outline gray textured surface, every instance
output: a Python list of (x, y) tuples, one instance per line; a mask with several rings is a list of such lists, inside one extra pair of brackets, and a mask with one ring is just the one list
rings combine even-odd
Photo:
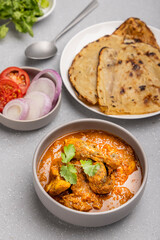
[[(152, 118), (141, 120), (117, 120), (109, 119), (88, 111), (84, 107), (77, 103), (63, 87), (63, 97), (60, 111), (55, 120), (51, 124), (44, 128), (36, 131), (28, 132), (22, 132), (14, 131), (0, 125), (0, 228), (0, 240), (41, 240), (45, 239), (49, 240), (58, 239), (82, 239), (93, 240), (110, 239), (114, 240), (119, 239), (130, 239), (160, 240), (160, 189), (159, 185), (160, 181), (160, 115)], [(124, 127), (128, 130), (138, 139), (146, 153), (149, 163), (149, 173), (147, 186), (142, 199), (134, 211), (126, 218), (116, 223), (109, 226), (98, 228), (83, 228), (70, 225), (61, 221), (52, 215), (43, 207), (35, 193), (32, 181), (32, 158), (36, 147), (42, 137), (55, 127), (75, 119), (87, 117), (106, 119), (116, 123)], [(34, 27), (34, 37), (33, 39), (27, 35), (22, 35), (18, 34), (12, 29), (6, 38), (0, 42), (0, 55), (1, 60), (0, 71), (9, 66), (25, 66), (23, 65), (34, 66), (42, 69), (49, 68), (53, 68), (59, 72), (59, 65), (60, 57), (64, 47), (71, 38), (81, 30), (94, 24), (106, 21), (119, 20), (124, 20), (131, 16), (140, 17), (148, 24), (160, 29), (159, 13), (160, 13), (160, 0), (136, 0), (132, 1), (126, 0), (99, 0), (99, 7), (64, 36), (57, 43), (59, 50), (58, 55), (53, 59), (39, 62), (35, 61), (26, 60), (24, 56), (24, 51), (25, 47), (34, 41), (41, 39), (51, 39), (81, 10), (90, 1), (86, 0), (81, 1), (77, 0), (57, 0), (57, 4), (53, 14), (41, 22), (37, 23)]]

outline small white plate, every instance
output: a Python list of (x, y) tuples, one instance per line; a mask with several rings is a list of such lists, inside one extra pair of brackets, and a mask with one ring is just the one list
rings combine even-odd
[[(63, 82), (65, 86), (71, 95), (82, 105), (88, 109), (101, 115), (108, 117), (123, 119), (137, 119), (151, 117), (160, 114), (160, 111), (152, 113), (147, 114), (135, 115), (107, 115), (101, 112), (98, 106), (89, 106), (83, 102), (78, 99), (68, 77), (68, 70), (73, 60), (76, 55), (84, 46), (93, 41), (105, 35), (110, 34), (123, 22), (121, 21), (113, 21), (111, 22), (106, 22), (94, 25), (83, 30), (73, 37), (68, 43), (64, 49), (61, 57), (60, 64), (60, 69)], [(158, 44), (160, 44), (160, 30), (156, 28), (149, 26), (152, 31), (154, 34), (157, 40)]]
[(44, 13), (44, 15), (38, 18), (37, 21), (38, 22), (44, 19), (50, 15), (53, 11), (56, 5), (56, 0), (48, 0), (49, 2), (49, 7), (44, 9), (42, 9), (43, 13)]

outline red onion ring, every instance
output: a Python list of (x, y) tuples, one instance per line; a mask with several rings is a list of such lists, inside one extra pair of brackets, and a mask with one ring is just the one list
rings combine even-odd
[(44, 93), (38, 91), (34, 91), (28, 94), (24, 97), (27, 102), (29, 106), (29, 111), (26, 120), (31, 120), (39, 118), (45, 115), (50, 111), (52, 107), (52, 103), (50, 98), (49, 97), (49, 96)]
[(51, 101), (52, 102), (53, 102), (55, 94), (55, 83), (50, 79), (46, 77), (41, 77), (36, 80), (37, 81), (32, 81), (27, 91), (27, 92), (26, 96), (27, 95), (32, 92), (35, 91), (39, 91), (44, 93), (50, 97)]
[(4, 108), (3, 111), (4, 116), (6, 116), (8, 118), (15, 120), (25, 120), (28, 114), (29, 110), (29, 106), (27, 102), (26, 103), (25, 99), (21, 98), (17, 98), (17, 99), (12, 100), (7, 103)]
[(43, 75), (47, 73), (49, 73), (53, 76), (55, 81), (56, 81), (56, 85), (55, 94), (53, 101), (53, 107), (54, 107), (56, 103), (61, 92), (62, 86), (62, 80), (60, 75), (54, 70), (50, 69), (46, 69), (40, 72), (34, 77), (32, 81), (36, 81), (38, 79)]

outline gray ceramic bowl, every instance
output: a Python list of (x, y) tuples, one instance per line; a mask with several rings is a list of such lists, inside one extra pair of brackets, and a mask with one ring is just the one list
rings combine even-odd
[[(72, 224), (81, 226), (90, 227), (95, 227), (107, 225), (117, 221), (123, 218), (129, 214), (134, 208), (137, 204), (141, 198), (144, 191), (147, 179), (148, 167), (147, 160), (143, 151), (141, 147), (137, 141), (128, 131), (121, 127), (115, 124), (103, 120), (91, 119), (81, 119), (83, 120), (78, 120), (64, 125), (51, 131), (47, 136), (45, 136), (39, 144), (35, 152), (33, 160), (33, 180), (36, 192), (39, 198), (46, 208), (52, 213), (56, 216), (65, 221)], [(45, 191), (42, 187), (37, 177), (36, 171), (38, 162), (42, 154), (47, 147), (55, 140), (59, 137), (65, 134), (79, 130), (83, 130), (86, 129), (94, 129), (106, 131), (119, 137), (125, 140), (135, 151), (140, 161), (142, 167), (143, 175), (143, 180), (140, 188), (133, 198), (123, 205), (113, 210), (101, 212), (82, 212), (68, 208), (62, 205), (50, 197)]]
[[(28, 131), (38, 129), (45, 126), (51, 122), (52, 121), (53, 121), (59, 110), (61, 101), (61, 93), (60, 95), (56, 105), (49, 113), (42, 117), (34, 120), (13, 120), (6, 117), (2, 114), (0, 112), (0, 123), (1, 123), (5, 126), (15, 130), (26, 131)], [(31, 80), (33, 79), (36, 74), (40, 72), (40, 69), (35, 68), (31, 67), (20, 67), (23, 69), (29, 74)], [(49, 78), (53, 81), (55, 81), (53, 77), (51, 75), (47, 74), (43, 75)]]

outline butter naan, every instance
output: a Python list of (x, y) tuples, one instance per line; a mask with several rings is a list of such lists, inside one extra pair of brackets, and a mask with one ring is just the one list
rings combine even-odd
[(128, 44), (130, 45), (124, 44), (121, 45), (121, 50), (119, 51), (113, 48), (103, 48), (100, 52), (99, 56), (99, 60), (97, 82), (97, 87), (98, 99), (101, 110), (106, 114), (114, 115), (121, 114), (142, 114), (154, 112), (160, 110), (160, 51), (148, 44), (142, 43)]

